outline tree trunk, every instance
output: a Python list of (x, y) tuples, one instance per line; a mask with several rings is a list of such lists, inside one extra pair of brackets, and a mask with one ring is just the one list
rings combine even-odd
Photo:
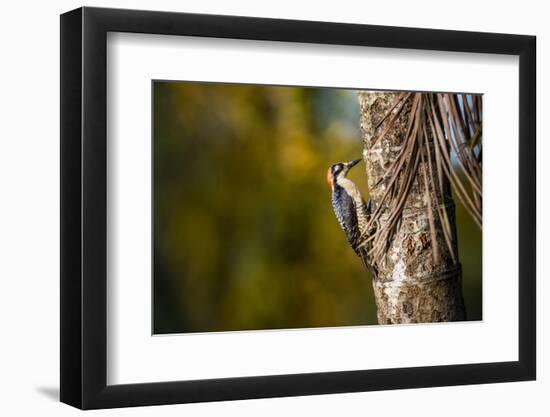
[[(436, 322), (465, 320), (465, 311), (462, 293), (462, 275), (458, 255), (454, 205), (448, 180), (439, 176), (435, 170), (428, 170), (428, 162), (425, 158), (419, 164), (417, 173), (404, 206), (400, 224), (391, 238), (383, 257), (377, 260), (375, 265), (376, 275), (373, 279), (373, 284), (379, 324)], [(374, 210), (380, 205), (388, 180), (386, 170), (396, 158), (404, 142), (407, 129), (412, 97), (407, 102), (396, 123), (385, 136), (373, 142), (375, 130), (397, 99), (399, 93), (360, 91), (359, 95), (361, 131), (364, 149), (363, 156), (366, 166), (369, 190)], [(440, 195), (434, 195), (426, 192), (426, 180), (440, 183)], [(446, 216), (452, 242), (446, 242), (442, 228), (441, 216)], [(435, 149), (432, 132), (428, 131), (427, 147), (431, 149), (431, 162), (435, 164)], [(389, 208), (382, 206), (379, 226), (388, 220)], [(380, 132), (390, 118), (386, 118), (379, 128)], [(429, 229), (431, 221), (433, 230)]]

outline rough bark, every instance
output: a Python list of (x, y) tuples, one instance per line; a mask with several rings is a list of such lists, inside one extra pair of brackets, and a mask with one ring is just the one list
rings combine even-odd
[[(373, 282), (379, 324), (457, 321), (466, 319), (462, 291), (462, 275), (458, 255), (454, 204), (447, 178), (438, 178), (434, 169), (429, 179), (443, 185), (438, 195), (427, 196), (423, 174), (430, 175), (426, 159), (420, 165), (404, 207), (401, 222), (388, 245), (384, 255), (376, 264), (377, 272)], [(363, 156), (365, 162), (370, 196), (375, 210), (380, 204), (387, 180), (387, 169), (396, 158), (404, 141), (411, 104), (411, 98), (394, 126), (385, 136), (374, 143), (373, 138), (376, 127), (391, 108), (397, 97), (397, 93), (363, 91), (359, 93), (361, 131), (364, 149)], [(446, 245), (441, 222), (433, 222), (437, 211), (448, 217), (451, 230), (451, 243)], [(435, 151), (432, 134), (428, 131), (428, 145), (431, 149), (431, 156), (435, 159)], [(388, 207), (382, 207), (380, 221), (382, 225), (388, 218)], [(431, 233), (430, 220), (436, 232)], [(432, 245), (436, 245), (436, 257)], [(388, 117), (380, 129), (387, 123)]]

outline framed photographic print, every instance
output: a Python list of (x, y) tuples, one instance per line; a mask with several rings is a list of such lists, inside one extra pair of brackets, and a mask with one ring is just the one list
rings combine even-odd
[(535, 257), (535, 38), (530, 36), (81, 7), (61, 17), (61, 401), (85, 409), (531, 380), (536, 376)]

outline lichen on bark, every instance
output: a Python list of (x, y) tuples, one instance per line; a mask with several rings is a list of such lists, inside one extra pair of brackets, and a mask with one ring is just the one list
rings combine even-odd
[[(377, 308), (378, 323), (382, 324), (456, 321), (465, 320), (466, 315), (462, 293), (462, 274), (458, 256), (455, 216), (455, 208), (448, 180), (429, 168), (429, 162), (434, 164), (436, 155), (432, 131), (427, 130), (427, 146), (432, 148), (430, 162), (425, 156), (419, 163), (417, 172), (404, 205), (398, 227), (392, 235), (382, 256), (374, 260), (376, 276), (372, 279)], [(384, 118), (396, 101), (400, 93), (361, 91), (358, 93), (360, 108), (360, 123), (369, 192), (373, 205), (373, 211), (380, 206), (379, 227), (387, 222), (392, 208), (381, 202), (388, 183), (388, 169), (398, 156), (404, 143), (413, 97), (408, 98), (398, 117), (387, 134), (375, 141), (375, 130), (382, 131), (392, 117)], [(440, 215), (446, 217), (451, 242), (446, 242), (442, 228), (446, 226), (438, 219)], [(439, 182), (440, 187), (426, 192), (425, 181)]]

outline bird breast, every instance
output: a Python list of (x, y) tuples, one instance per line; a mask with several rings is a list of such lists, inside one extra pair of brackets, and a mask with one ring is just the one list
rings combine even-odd
[(355, 184), (350, 180), (346, 178), (338, 178), (337, 182), (353, 200), (355, 205), (358, 227), (360, 232), (363, 233), (365, 230), (368, 223), (368, 219), (367, 210), (366, 204), (359, 190)]

